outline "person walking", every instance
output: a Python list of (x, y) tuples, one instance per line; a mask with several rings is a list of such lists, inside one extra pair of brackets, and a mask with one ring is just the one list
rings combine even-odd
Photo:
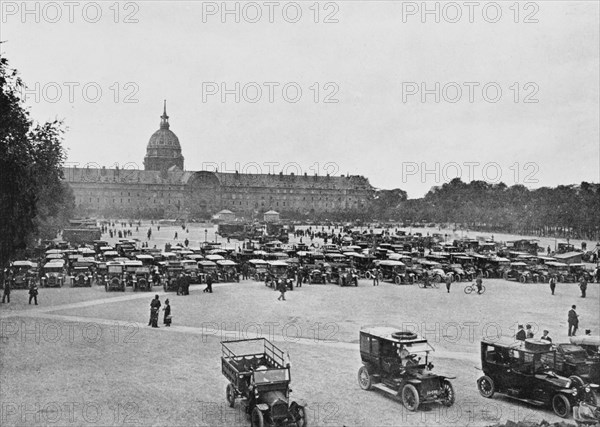
[(210, 293), (214, 292), (212, 290), (213, 279), (211, 274), (208, 274), (206, 277), (206, 281), (207, 287), (202, 291), (205, 292)]
[(552, 295), (556, 294), (555, 293), (556, 283), (556, 276), (554, 275), (552, 275), (549, 281), (549, 284)]
[(572, 305), (571, 310), (569, 310), (568, 315), (568, 337), (575, 336), (578, 328), (578, 321), (579, 323), (578, 317), (579, 317), (577, 313), (576, 312), (576, 305)]
[(480, 273), (477, 278), (476, 281), (476, 285), (478, 290), (477, 293), (480, 294), (482, 293), (482, 274)]
[(378, 267), (377, 267), (372, 270), (373, 278), (373, 286), (379, 286), (379, 274), (380, 272)]
[(12, 275), (9, 274), (8, 277), (6, 277), (4, 281), (3, 292), (2, 303), (6, 303), (5, 302), (5, 298), (9, 304), (10, 302), (11, 285), (12, 279)]
[(169, 299), (165, 299), (165, 306), (163, 309), (164, 313), (163, 324), (168, 327), (171, 325), (172, 318), (171, 315), (171, 309)]
[(581, 292), (581, 298), (585, 298), (586, 296), (587, 285), (587, 281), (585, 277), (582, 277), (579, 285)]
[(296, 272), (296, 287), (302, 287), (302, 278), (303, 274), (302, 269), (298, 269)]
[(278, 297), (278, 301), (281, 300), (286, 301), (285, 296), (287, 289), (286, 281), (283, 279), (279, 279), (278, 284), (278, 289), (280, 292), (280, 296)]
[(451, 275), (447, 274), (445, 280), (446, 287), (447, 291), (447, 293), (450, 293), (451, 283), (452, 283), (452, 279)]
[(151, 301), (150, 308), (150, 319), (149, 326), (151, 326), (154, 328), (158, 328), (158, 316), (159, 310), (161, 306), (161, 303), (159, 299), (159, 295), (155, 295), (155, 298)]
[(29, 304), (31, 304), (31, 301), (34, 300), (36, 306), (37, 305), (38, 305), (37, 297), (38, 295), (38, 288), (35, 282), (32, 282), (29, 291)]

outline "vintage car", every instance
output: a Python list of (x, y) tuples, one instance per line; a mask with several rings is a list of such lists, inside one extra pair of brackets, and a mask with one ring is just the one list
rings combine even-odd
[(581, 263), (573, 263), (569, 265), (569, 270), (570, 278), (575, 282), (580, 282), (583, 277), (587, 282), (594, 282), (594, 275), (589, 271), (585, 268), (585, 264)]
[(522, 283), (533, 282), (533, 276), (529, 270), (529, 267), (527, 263), (520, 261), (515, 262), (511, 262), (508, 267), (503, 274), (503, 278), (506, 280), (514, 280), (518, 281)]
[(305, 427), (307, 423), (304, 405), (290, 400), (291, 387), (290, 360), (285, 361), (284, 352), (269, 341), (263, 338), (241, 340), (227, 341), (222, 342), (222, 354), (221, 359), (222, 373), (229, 382), (225, 390), (227, 402), (232, 409), (235, 404), (236, 398), (241, 397), (242, 411), (249, 416), (252, 427), (275, 426), (296, 426)]
[(183, 268), (184, 274), (188, 275), (190, 279), (190, 284), (198, 284), (202, 283), (197, 260), (187, 259), (181, 260), (181, 264)]
[(32, 281), (35, 282), (37, 279), (36, 274), (37, 264), (33, 262), (26, 260), (22, 260), (18, 261), (11, 262), (11, 268), (13, 272), (13, 277), (11, 285), (11, 289), (27, 289)]
[(556, 350), (556, 370), (558, 374), (567, 377), (574, 375), (581, 377), (584, 381), (596, 384), (600, 384), (600, 355), (589, 356), (586, 350), (581, 346), (569, 343), (559, 343), (554, 346)]
[[(472, 280), (476, 277), (477, 273), (475, 266), (475, 257), (470, 256), (466, 255), (453, 255), (451, 258), (455, 264), (451, 264), (450, 267), (460, 265), (460, 269), (453, 272), (454, 276), (453, 279), (456, 278), (456, 281), (468, 281)], [(460, 279), (455, 276), (460, 275)]]
[(341, 287), (342, 286), (349, 286), (353, 285), (356, 287), (358, 286), (359, 274), (354, 268), (348, 267), (339, 272), (337, 284)]
[(533, 282), (538, 283), (548, 283), (550, 278), (550, 274), (547, 266), (543, 264), (530, 264), (529, 268), (531, 273), (533, 277)]
[(124, 270), (124, 279), (127, 287), (128, 286), (134, 287), (135, 273), (138, 268), (143, 267), (143, 262), (139, 260), (128, 260), (123, 260)]
[(510, 260), (506, 258), (496, 256), (488, 258), (486, 261), (480, 261), (479, 265), (484, 264), (481, 268), (484, 278), (502, 278), (505, 271), (509, 268)]
[(253, 280), (257, 281), (261, 281), (265, 280), (267, 272), (267, 262), (261, 259), (250, 259), (248, 262), (248, 271), (249, 275)]
[(64, 285), (66, 277), (66, 272), (64, 260), (60, 259), (56, 259), (47, 263), (42, 267), (41, 286), (44, 287), (61, 287)]
[(233, 261), (224, 259), (226, 260), (220, 260), (216, 261), (217, 266), (217, 270), (219, 278), (219, 282), (240, 282), (240, 276), (237, 269), (237, 264)]
[(124, 267), (123, 263), (115, 261), (110, 261), (106, 263), (107, 269), (107, 273), (104, 279), (105, 291), (118, 291), (125, 292), (126, 285), (125, 281), (124, 272)]
[(286, 262), (282, 261), (267, 261), (267, 275), (265, 281), (265, 285), (271, 287), (276, 291), (280, 282), (281, 281), (285, 281), (287, 289), (293, 290), (294, 281), (289, 276), (288, 269), (289, 271), (289, 266)]
[(180, 284), (179, 279), (183, 274), (183, 268), (180, 261), (168, 261), (165, 267), (162, 281), (163, 285), (163, 289), (165, 292), (174, 291), (178, 291)]
[(570, 337), (570, 342), (583, 348), (587, 352), (589, 356), (596, 357), (600, 357), (600, 336), (584, 335), (574, 336)]
[(569, 266), (564, 263), (556, 261), (552, 261), (544, 263), (548, 269), (549, 275), (556, 277), (559, 283), (564, 283), (575, 282), (576, 280), (569, 271)]
[(308, 284), (327, 284), (327, 279), (326, 268), (322, 265), (309, 265), (308, 268)]
[(198, 265), (200, 277), (202, 282), (205, 282), (208, 275), (212, 276), (213, 282), (219, 282), (219, 277), (216, 262), (208, 260), (201, 260), (203, 261), (198, 261)]
[(558, 417), (567, 417), (571, 412), (571, 408), (583, 402), (596, 406), (596, 398), (594, 393), (598, 385), (585, 383), (583, 379), (577, 376), (565, 377), (556, 374), (556, 351), (552, 347), (552, 343), (530, 339), (523, 341), (516, 341), (512, 338), (506, 337), (495, 337), (491, 340), (482, 340), (481, 345), (481, 360), (483, 375), (476, 381), (480, 393), (483, 397), (490, 398), (497, 392), (530, 404), (541, 406), (550, 406)]
[(141, 266), (136, 268), (133, 274), (133, 291), (152, 291), (152, 285), (151, 272), (150, 267), (146, 266)]
[(431, 282), (435, 283), (439, 283), (445, 280), (446, 274), (443, 269), (441, 264), (438, 262), (426, 260), (422, 260), (420, 263), (424, 274), (427, 274)]
[(93, 279), (93, 275), (95, 266), (95, 261), (86, 261), (82, 259), (72, 263), (70, 274), (71, 286), (74, 287), (91, 287)]
[(454, 282), (460, 282), (464, 280), (471, 280), (463, 268), (461, 264), (456, 263), (454, 264), (447, 264), (442, 268), (446, 274), (451, 276), (451, 280)]
[(415, 280), (415, 274), (408, 272), (406, 266), (403, 262), (399, 261), (391, 260), (383, 260), (378, 263), (381, 275), (380, 276), (380, 280), (384, 281), (388, 281), (397, 284), (412, 284)]
[(422, 338), (411, 332), (404, 331), (388, 326), (377, 326), (360, 329), (360, 352), (363, 365), (358, 372), (358, 384), (364, 390), (377, 389), (393, 396), (399, 397), (407, 410), (416, 411), (421, 404), (440, 403), (446, 406), (453, 406), (455, 399), (454, 388), (449, 380), (456, 377), (440, 375), (433, 372), (433, 365), (429, 359), (429, 353), (434, 350), (426, 339)]

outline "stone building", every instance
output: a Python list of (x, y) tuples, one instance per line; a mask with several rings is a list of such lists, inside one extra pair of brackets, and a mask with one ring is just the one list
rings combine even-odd
[(255, 216), (274, 209), (284, 216), (311, 215), (333, 213), (362, 213), (372, 200), (374, 189), (364, 176), (315, 176), (303, 175), (226, 173), (207, 171), (184, 171), (184, 159), (178, 138), (170, 129), (165, 105), (159, 128), (150, 138), (144, 160), (144, 170), (93, 168), (64, 168), (64, 175), (74, 192), (78, 214), (87, 216), (169, 218), (209, 218), (224, 208), (248, 217)]

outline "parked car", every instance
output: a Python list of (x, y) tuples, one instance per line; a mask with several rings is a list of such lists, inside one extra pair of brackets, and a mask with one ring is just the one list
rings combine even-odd
[(383, 260), (378, 263), (381, 273), (380, 279), (383, 281), (388, 281), (397, 284), (409, 284), (414, 283), (415, 279), (415, 274), (407, 271), (406, 265), (402, 261), (388, 260)]
[(140, 290), (141, 291), (151, 291), (152, 287), (151, 274), (150, 267), (146, 266), (142, 266), (136, 268), (134, 272), (133, 283), (133, 290), (136, 291)]
[(514, 280), (518, 281), (522, 283), (533, 282), (533, 276), (529, 270), (527, 263), (520, 261), (515, 262), (511, 262), (508, 268), (504, 272), (502, 277), (506, 280)]
[(95, 265), (95, 261), (85, 261), (76, 261), (72, 263), (72, 267), (70, 272), (71, 286), (74, 287), (91, 287), (92, 282), (93, 278), (93, 272)]
[(36, 263), (26, 260), (20, 260), (12, 262), (10, 266), (13, 272), (13, 279), (11, 285), (11, 289), (27, 289), (32, 281), (35, 282), (37, 279), (36, 275), (37, 265)]
[(257, 281), (261, 281), (265, 280), (267, 272), (267, 262), (261, 259), (250, 259), (248, 262), (248, 269), (249, 275), (253, 280)]
[(124, 275), (124, 267), (123, 263), (115, 261), (110, 261), (106, 263), (107, 269), (107, 273), (105, 277), (104, 276), (105, 291), (115, 291), (113, 290), (124, 292), (126, 285)]
[(60, 259), (56, 259), (47, 263), (42, 267), (41, 286), (44, 287), (61, 287), (65, 284), (66, 272), (64, 260)]
[(293, 279), (289, 278), (288, 265), (285, 261), (267, 261), (267, 275), (265, 281), (265, 285), (271, 287), (275, 290), (277, 290), (277, 286), (280, 281), (285, 281), (287, 289), (293, 290), (293, 286), (294, 282)]
[(556, 369), (557, 373), (566, 377), (573, 375), (577, 375), (587, 382), (596, 384), (600, 384), (600, 354), (590, 356), (584, 348), (578, 345), (570, 343), (559, 343), (555, 345), (556, 353)]
[(219, 282), (239, 282), (240, 278), (239, 274), (237, 270), (237, 265), (234, 261), (228, 260), (218, 260), (216, 262), (217, 266), (217, 270), (219, 278)]
[(480, 393), (483, 397), (490, 398), (496, 393), (501, 393), (507, 396), (530, 404), (550, 406), (556, 415), (564, 418), (569, 416), (572, 407), (584, 402), (596, 406), (596, 398), (594, 392), (599, 386), (586, 383), (578, 376), (566, 377), (556, 374), (556, 351), (552, 347), (551, 343), (529, 339), (522, 341), (516, 341), (512, 338), (502, 337), (498, 340), (495, 336), (493, 340), (481, 340), (481, 360), (483, 375), (476, 381)]
[(440, 403), (446, 406), (452, 406), (455, 401), (455, 391), (450, 380), (456, 377), (440, 375), (433, 372), (434, 367), (429, 358), (429, 353), (434, 350), (426, 339), (422, 338), (411, 332), (404, 332), (392, 327), (384, 326), (363, 328), (360, 332), (360, 353), (363, 364), (358, 371), (358, 384), (364, 390), (377, 389), (393, 396), (399, 397), (405, 407), (410, 411), (416, 411), (421, 404)]

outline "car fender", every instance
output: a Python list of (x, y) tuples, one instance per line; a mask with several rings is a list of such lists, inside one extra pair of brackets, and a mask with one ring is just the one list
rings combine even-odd
[(412, 384), (416, 384), (417, 385), (422, 383), (422, 381), (417, 379), (410, 379), (405, 382)]
[(267, 411), (269, 408), (267, 404), (265, 403), (260, 403), (256, 405), (256, 408), (263, 412)]
[(299, 407), (303, 407), (304, 408), (308, 407), (308, 403), (304, 400), (303, 399), (299, 399), (291, 402), (290, 407), (291, 408), (295, 405)]
[(456, 376), (452, 376), (438, 375), (441, 379), (454, 379), (458, 378)]

